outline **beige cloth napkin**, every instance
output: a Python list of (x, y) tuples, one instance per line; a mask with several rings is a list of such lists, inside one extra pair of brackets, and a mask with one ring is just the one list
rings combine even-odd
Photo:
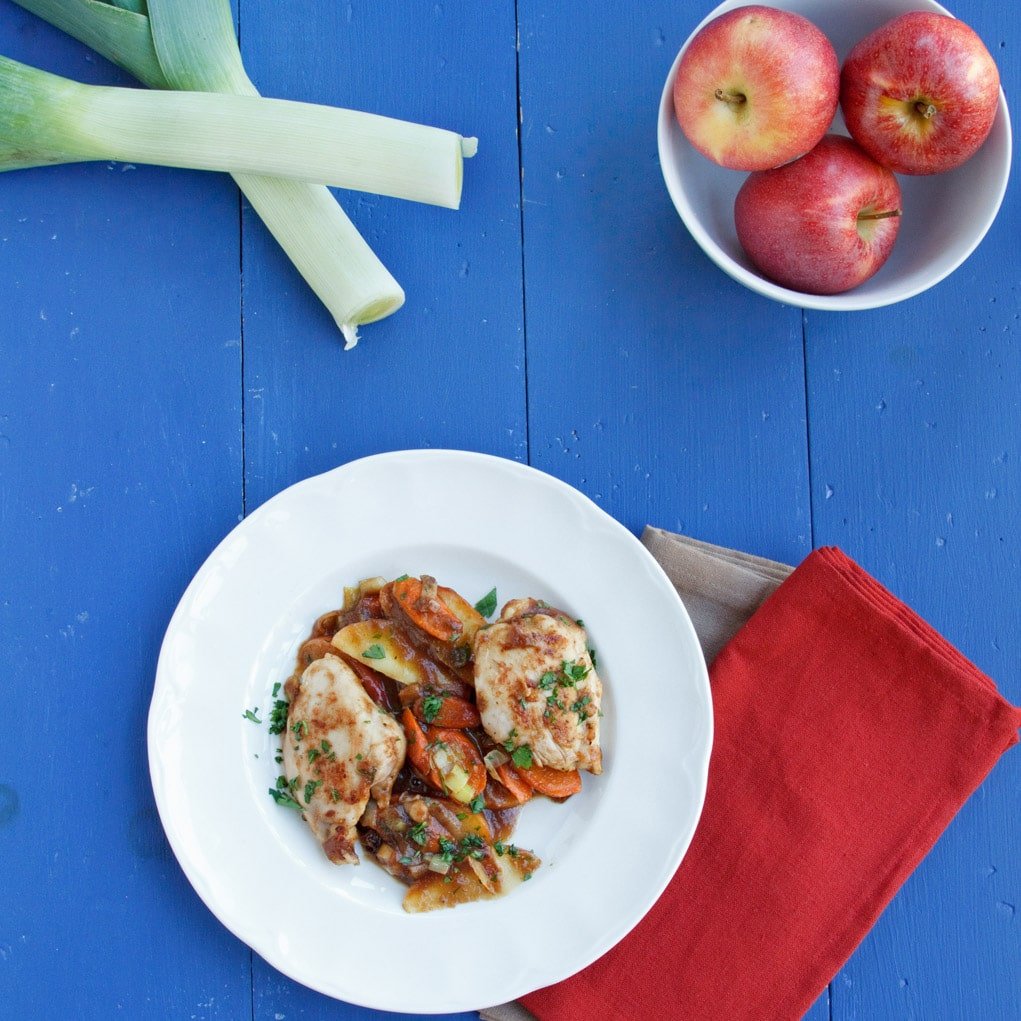
[[(718, 653), (765, 600), (794, 570), (790, 566), (647, 526), (641, 540), (662, 567), (674, 585), (690, 616), (700, 641), (707, 663), (712, 663)], [(480, 1012), (483, 1021), (534, 1021), (533, 1015), (517, 1003), (509, 1003), (488, 1008)]]

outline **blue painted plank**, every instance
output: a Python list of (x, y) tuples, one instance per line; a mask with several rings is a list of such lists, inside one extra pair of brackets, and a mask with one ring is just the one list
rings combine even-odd
[[(1016, 241), (1021, 231), (1021, 204), (1015, 184), (992, 231), (975, 255), (954, 276), (924, 295), (888, 310), (840, 318), (812, 313), (806, 318), (815, 542), (840, 544), (997, 680), (1006, 697), (1021, 704), (1018, 573), (1021, 562), (1021, 398), (1021, 280)], [(895, 899), (833, 985), (834, 1019), (937, 1018), (1015, 1019), (1021, 1015), (1021, 927), (1017, 924), (1021, 897), (1021, 826), (1016, 793), (1021, 783), (1021, 754), (1009, 752)], [(961, 0), (954, 11), (980, 32), (998, 61), (1008, 97), (1021, 89), (1021, 28), (993, 5)]]
[(468, 4), (345, 3), (320, 5), (246, 0), (242, 7), (242, 45), (251, 75), (265, 94), (342, 104), (479, 135), (479, 155), (466, 163), (463, 203), (459, 212), (353, 193), (341, 195), (346, 210), (405, 289), (407, 304), (390, 319), (363, 327), (360, 346), (345, 354), (334, 323), (279, 253), (254, 215), (246, 211), (244, 226), (244, 290), (247, 486), (249, 510), (293, 481), (365, 454), (406, 447), (451, 446), (526, 458), (520, 247), (515, 119), (514, 16), (509, 0), (480, 18)]
[[(177, 598), (205, 555), (241, 510), (237, 192), (226, 178), (94, 164), (0, 175), (0, 273), (4, 297), (0, 386), (0, 673), (5, 678), (6, 732), (0, 743), (0, 1015), (27, 1018), (240, 1018), (250, 1016), (250, 956), (201, 905), (172, 857), (156, 815), (148, 780), (144, 729), (159, 643)], [(96, 57), (5, 1), (0, 4), (0, 52), (86, 80), (112, 82), (125, 80)]]
[[(675, 54), (706, 8), (695, 1), (597, 6), (574, 0), (553, 6), (537, 0), (520, 0), (521, 82), (525, 277), (531, 462), (575, 485), (636, 532), (649, 523), (796, 564), (811, 549), (801, 314), (755, 296), (726, 277), (702, 254), (679, 220), (664, 187), (655, 146), (659, 96)], [(807, 1016), (813, 1021), (829, 1018), (827, 992)]]
[[(448, 127), (480, 138), (479, 155), (466, 164), (463, 208), (454, 212), (363, 195), (343, 194), (344, 207), (406, 290), (407, 305), (389, 320), (363, 327), (360, 346), (345, 354), (334, 324), (281, 256), (250, 210), (244, 217), (244, 336), (247, 506), (250, 510), (293, 481), (365, 454), (408, 447), (459, 447), (525, 459), (526, 449), (515, 64), (515, 26), (512, 0), (491, 6), (482, 18), (470, 4), (407, 4), (396, 0), (310, 5), (293, 1), (271, 3), (242, 0), (242, 49), (252, 78), (265, 94), (340, 104)], [(254, 996), (256, 1018), (320, 1018), (391, 1017), (337, 1003), (301, 987), (256, 958)]]
[(810, 549), (801, 325), (798, 312), (753, 295), (717, 270), (691, 240), (670, 203), (657, 162), (656, 122), (660, 92), (676, 51), (705, 11), (693, 0), (626, 5), (594, 5), (575, 0), (556, 5), (520, 0), (521, 76), (529, 409), (532, 463), (573, 483), (635, 531), (649, 523), (793, 562)]

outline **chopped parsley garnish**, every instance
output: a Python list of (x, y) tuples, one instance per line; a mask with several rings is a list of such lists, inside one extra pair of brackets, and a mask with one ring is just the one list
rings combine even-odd
[(488, 618), (492, 616), (495, 611), (497, 604), (497, 589), (494, 587), (474, 605), (475, 610), (484, 617)]
[(308, 751), (308, 760), (310, 765), (315, 762), (318, 757), (320, 757), (321, 753), (318, 749), (314, 748), (310, 748)]
[[(276, 699), (269, 716), (269, 732), (273, 735), (283, 733), (286, 728), (287, 722), (287, 715), (289, 703), (285, 700)], [(276, 684), (275, 689), (279, 689), (279, 684)]]
[(371, 644), (362, 654), (363, 658), (368, 658), (374, 660), (380, 660), (385, 658), (386, 654), (382, 647), (378, 644)]
[(356, 760), (360, 762), (363, 758), (363, 754), (361, 753), (357, 753), (356, 756)]
[(580, 627), (584, 627), (584, 622), (583, 620), (579, 618), (580, 619), (576, 619), (575, 623)]
[(274, 788), (269, 788), (269, 795), (273, 798), (277, 805), (284, 807), (291, 808), (300, 812), (304, 810), (300, 804), (286, 789), (282, 790)]
[(413, 855), (403, 855), (398, 858), (398, 861), (405, 866), (410, 866), (418, 864), (421, 862), (421, 857), (417, 852)]
[(516, 746), (515, 744), (515, 740), (517, 733), (516, 729), (512, 729), (509, 734), (507, 739), (503, 743), (504, 749), (509, 752), (513, 752)]
[(505, 844), (498, 841), (493, 846), (495, 853), (500, 856), (507, 854), (512, 857), (516, 857), (518, 854), (518, 850), (514, 844)]
[(310, 780), (306, 782), (304, 789), (304, 800), (306, 805), (310, 803), (311, 799), (324, 781), (321, 779), (319, 780)]
[[(539, 679), (538, 686), (541, 690), (552, 691), (547, 697), (546, 701), (547, 707), (544, 711), (544, 718), (549, 719), (553, 708), (562, 709), (566, 708), (557, 696), (557, 689), (575, 687), (578, 681), (583, 680), (591, 670), (582, 663), (570, 663), (562, 661), (560, 673), (546, 672)], [(595, 656), (594, 650), (589, 650), (590, 655)]]
[(257, 715), (257, 709), (255, 710), (246, 710), (243, 716), (243, 718), (257, 724), (261, 724), (262, 722)]
[(532, 767), (533, 763), (532, 751), (528, 745), (522, 745), (514, 749), (511, 757), (514, 765), (524, 769), (528, 769)]
[(590, 658), (592, 662), (593, 668), (598, 668), (597, 655), (595, 648), (589, 648), (588, 651)]
[(476, 860), (480, 860), (485, 857), (485, 841), (476, 834), (467, 834), (458, 843), (446, 838), (441, 838), (439, 842), (440, 852), (438, 856), (441, 861), (448, 863), (459, 863), (467, 857), (471, 857)]
[(421, 846), (425, 844), (427, 839), (426, 834), (427, 824), (423, 821), (412, 826), (409, 831), (409, 836), (411, 840)]
[(275, 755), (274, 761), (278, 764), (282, 764), (283, 760), (282, 754), (279, 753)]
[(277, 697), (281, 688), (281, 682), (276, 682), (273, 687), (272, 692), (272, 697), (275, 698)]
[(590, 714), (586, 708), (591, 702), (590, 696), (586, 695), (574, 702), (571, 708), (578, 716), (580, 722), (584, 722), (589, 718)]
[(572, 682), (576, 682), (584, 679), (589, 672), (589, 668), (580, 663), (570, 664), (565, 661), (562, 664), (562, 673)]
[(269, 793), (277, 804), (286, 807), (298, 810), (303, 812), (303, 808), (293, 795), (293, 792), (296, 780), (288, 782), (285, 776), (281, 775), (277, 777), (275, 788), (270, 788)]
[(523, 876), (523, 881), (527, 881), (531, 879), (533, 874), (532, 872), (525, 872)]
[(422, 700), (422, 714), (425, 721), (431, 724), (439, 713), (442, 707), (444, 700), (443, 696), (435, 695), (427, 695)]
[(473, 798), (469, 805), (471, 812), (476, 814), (482, 811), (485, 806), (483, 795), (480, 794)]
[(341, 797), (340, 792), (337, 788), (331, 788), (331, 798), (334, 803), (339, 802)]
[(408, 574), (403, 574), (394, 580), (397, 582), (402, 582), (410, 579)]
[(308, 723), (302, 720), (299, 720), (294, 723), (291, 728), (292, 731), (295, 735), (299, 739), (305, 736), (308, 732)]

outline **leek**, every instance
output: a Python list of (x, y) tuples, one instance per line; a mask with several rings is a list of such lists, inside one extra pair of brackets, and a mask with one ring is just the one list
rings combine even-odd
[[(228, 0), (113, 0), (113, 4), (92, 0), (16, 0), (21, 6), (85, 43), (154, 89), (191, 88), (202, 91), (256, 95), (238, 51)], [(405, 295), (326, 188), (291, 180), (234, 173), (251, 204), (337, 322), (350, 348), (357, 341), (357, 326), (388, 316), (402, 305)]]
[(250, 173), (309, 181), (455, 208), (460, 204), (463, 155), (473, 152), (471, 142), (452, 132), (357, 111), (260, 97), (192, 92), (155, 92), (114, 87), (85, 85), (0, 57), (0, 143), (14, 152), (0, 170), (60, 162), (111, 160), (205, 170)]
[[(328, 307), (332, 306), (347, 349), (358, 343), (357, 327), (389, 316), (404, 303), (404, 292), (326, 188), (252, 175), (235, 175), (235, 181), (314, 291)], [(245, 70), (235, 35), (230, 2), (211, 3), (207, 0), (190, 0), (168, 5), (157, 0), (149, 6), (154, 53), (158, 46), (157, 63), (170, 88), (258, 95)]]
[(15, 0), (19, 5), (90, 47), (152, 88), (161, 89), (169, 88), (156, 54), (147, 17), (98, 0)]

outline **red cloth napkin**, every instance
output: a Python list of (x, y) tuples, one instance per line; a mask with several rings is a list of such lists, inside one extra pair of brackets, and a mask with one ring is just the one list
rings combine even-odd
[(810, 555), (753, 616), (714, 662), (711, 672), (716, 728), (704, 814), (688, 854), (660, 901), (626, 939), (580, 975), (523, 998), (524, 1005), (543, 1021), (602, 1021), (606, 1019), (676, 1019), (680, 1021), (799, 1019), (857, 946), (891, 898), (1005, 750), (1018, 741), (1021, 712), (1002, 699), (992, 682), (921, 619), (837, 549), (824, 548)]

